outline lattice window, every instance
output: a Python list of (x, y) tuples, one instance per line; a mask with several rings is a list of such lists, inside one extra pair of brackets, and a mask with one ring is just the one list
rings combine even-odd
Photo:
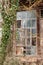
[[(34, 10), (30, 11), (27, 11), (17, 12), (17, 22), (16, 35), (16, 51), (18, 51), (17, 55), (25, 55), (23, 54), (28, 55), (36, 55), (36, 50), (37, 38), (36, 39), (37, 35), (37, 19), (35, 13), (36, 15), (36, 11)], [(18, 46), (19, 50), (17, 48)], [(20, 51), (20, 49), (21, 49), (21, 50)]]
[(40, 17), (43, 18), (43, 9), (40, 9), (39, 14), (40, 12)]

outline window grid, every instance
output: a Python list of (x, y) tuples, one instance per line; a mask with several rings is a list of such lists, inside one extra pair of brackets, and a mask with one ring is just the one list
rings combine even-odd
[[(23, 45), (21, 41), (21, 44), (19, 44), (17, 43), (18, 46), (22, 46), (25, 47), (23, 46), (27, 47), (28, 46), (28, 48), (30, 46), (32, 46), (31, 42), (32, 43), (31, 39), (32, 41), (32, 29), (30, 27), (30, 37), (27, 36), (27, 30), (25, 30), (26, 39), (24, 36), (21, 36), (22, 39), (25, 39), (25, 43)], [(27, 45), (27, 40), (29, 37), (30, 39), (30, 45), (29, 46)], [(23, 50), (26, 51), (26, 53), (28, 52), (25, 50), (27, 50), (27, 48)], [(23, 29), (22, 27), (22, 29), (20, 28), (22, 31)], [(35, 29), (35, 28), (34, 27), (34, 29)], [(34, 39), (34, 36), (33, 37)], [(35, 37), (36, 37), (36, 36), (35, 35)], [(22, 51), (22, 53), (23, 53), (23, 52)]]
[[(37, 44), (37, 19), (36, 18), (27, 18), (27, 19), (23, 19), (21, 20), (21, 27), (20, 28), (15, 28), (21, 30), (21, 33), (23, 29), (25, 32), (24, 31), (25, 35), (22, 34), (20, 38), (21, 38), (21, 41), (20, 44), (17, 43), (16, 45), (18, 48), (19, 46), (23, 48), (24, 53), (22, 52), (24, 54), (25, 53), (25, 55), (29, 55), (29, 54), (27, 54), (27, 51), (29, 51), (29, 49), (26, 49), (30, 47), (32, 49), (33, 46), (32, 46), (32, 38), (36, 38), (36, 44)], [(29, 22), (31, 21), (31, 27), (25, 27), (27, 25), (27, 23), (25, 25), (23, 24), (23, 20), (24, 22), (27, 22), (28, 20), (31, 20)], [(32, 27), (33, 24), (32, 24), (32, 19), (35, 22), (35, 26)], [(30, 45), (27, 44), (27, 39), (30, 39)], [(33, 30), (36, 30), (36, 34), (35, 34), (34, 33), (32, 34), (32, 28)], [(30, 30), (30, 32), (29, 32), (29, 36), (27, 35), (27, 30)], [(24, 44), (22, 44), (22, 39), (26, 39), (24, 40)], [(34, 47), (36, 47), (36, 45), (34, 44), (33, 45), (35, 45)], [(30, 55), (32, 55), (31, 52)], [(23, 25), (22, 24), (23, 24)], [(24, 26), (24, 27), (23, 26)], [(34, 35), (33, 34), (34, 34)], [(34, 42), (34, 41), (33, 41)], [(34, 54), (33, 55), (34, 55)]]
[(42, 10), (43, 10), (43, 9), (41, 9), (39, 11), (40, 16), (39, 14), (40, 18), (43, 18), (43, 16), (40, 14), (42, 14), (41, 11)]

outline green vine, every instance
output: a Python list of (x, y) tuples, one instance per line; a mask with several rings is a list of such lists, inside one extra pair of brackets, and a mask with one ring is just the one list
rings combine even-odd
[(11, 33), (11, 27), (12, 23), (14, 23), (16, 19), (16, 10), (18, 10), (18, 0), (16, 0), (15, 4), (14, 1), (15, 0), (11, 0), (11, 4), (10, 2), (11, 6), (9, 9), (9, 13), (8, 11), (7, 14), (3, 6), (2, 7), (2, 12), (1, 10), (3, 21), (3, 25), (2, 29), (3, 27), (2, 34), (2, 42), (0, 46), (0, 50), (1, 48), (0, 53), (0, 59), (2, 59), (0, 63), (2, 64), (0, 65), (4, 65), (3, 64), (6, 54), (6, 48), (9, 43), (8, 43)]

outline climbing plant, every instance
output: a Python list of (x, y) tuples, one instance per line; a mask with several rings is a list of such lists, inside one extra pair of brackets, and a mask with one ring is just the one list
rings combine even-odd
[[(3, 65), (4, 60), (6, 55), (6, 48), (9, 43), (8, 43), (11, 33), (11, 27), (12, 23), (14, 23), (16, 19), (16, 12), (18, 9), (18, 0), (15, 0), (15, 3), (14, 0), (10, 0), (10, 4), (11, 4), (9, 8), (8, 12), (6, 12), (7, 10), (4, 8), (5, 4), (4, 5), (2, 4), (1, 12), (3, 20), (2, 29), (2, 42), (0, 46), (0, 58), (1, 62), (0, 60), (1, 65)], [(4, 0), (4, 2), (5, 2), (5, 1)]]

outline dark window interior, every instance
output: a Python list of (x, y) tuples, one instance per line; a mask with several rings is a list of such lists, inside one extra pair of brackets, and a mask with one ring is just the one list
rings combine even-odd
[(26, 54), (26, 51), (23, 51), (23, 54)]
[(35, 46), (36, 46), (36, 38), (32, 38), (32, 45)]
[(41, 17), (43, 17), (43, 10), (41, 10)]
[(21, 20), (18, 20), (17, 23), (17, 28), (20, 28), (21, 26)]

